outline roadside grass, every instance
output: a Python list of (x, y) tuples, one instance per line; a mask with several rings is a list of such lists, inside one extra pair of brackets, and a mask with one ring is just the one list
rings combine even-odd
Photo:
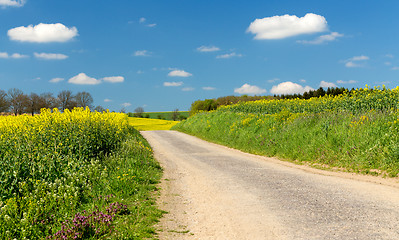
[(140, 131), (160, 130), (170, 130), (170, 128), (177, 124), (180, 121), (173, 121), (157, 119), (141, 118), (129, 117), (128, 120), (129, 124), (135, 128)]
[(44, 110), (41, 114), (36, 116), (0, 117), (0, 239), (147, 239), (156, 238), (154, 225), (164, 212), (156, 208), (154, 196), (157, 190), (155, 185), (161, 177), (162, 169), (153, 157), (152, 151), (149, 145), (137, 130), (128, 125), (126, 115), (115, 113), (93, 113), (88, 109), (76, 109), (70, 112), (61, 113), (57, 111)]
[[(345, 109), (335, 110), (322, 110), (323, 105), (319, 103), (317, 112), (291, 112), (284, 108), (271, 114), (257, 112), (259, 108), (254, 109), (256, 113), (251, 113), (247, 105), (246, 112), (242, 112), (236, 109), (245, 107), (233, 105), (229, 108), (222, 109), (207, 113), (200, 113), (191, 117), (175, 126), (171, 129), (191, 134), (210, 141), (247, 152), (261, 155), (272, 156), (285, 160), (312, 165), (318, 168), (337, 169), (341, 170), (382, 176), (397, 177), (399, 172), (399, 111), (395, 109), (386, 110), (358, 110), (354, 112)], [(279, 108), (278, 104), (266, 103), (275, 108)], [(353, 99), (354, 104), (360, 102)], [(288, 103), (294, 105), (293, 100)], [(368, 109), (367, 105), (363, 105), (365, 109)]]

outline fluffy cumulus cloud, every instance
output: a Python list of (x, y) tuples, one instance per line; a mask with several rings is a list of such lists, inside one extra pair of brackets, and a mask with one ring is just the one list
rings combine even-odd
[(120, 83), (124, 82), (124, 77), (122, 76), (113, 76), (111, 77), (106, 77), (102, 78), (103, 81), (113, 83)]
[(310, 90), (315, 90), (309, 86), (306, 86), (304, 87), (296, 83), (291, 82), (287, 81), (289, 82), (284, 82), (272, 87), (273, 88), (269, 91), (273, 94), (279, 95), (286, 94), (302, 94)]
[(56, 83), (60, 82), (64, 80), (64, 78), (52, 78), (52, 79), (48, 81), (51, 83)]
[(68, 58), (68, 56), (63, 54), (55, 53), (34, 53), (34, 56), (39, 59), (50, 60), (63, 60)]
[(165, 82), (164, 81), (163, 86), (168, 87), (175, 87), (182, 86), (183, 84), (183, 82)]
[(298, 17), (294, 15), (288, 15), (268, 17), (261, 19), (257, 19), (251, 23), (246, 31), (256, 35), (254, 38), (259, 40), (266, 39), (281, 39), (298, 35), (305, 34), (310, 34), (314, 33), (323, 32), (328, 29), (326, 19), (322, 16), (313, 13), (309, 13), (302, 17)]
[(319, 86), (323, 88), (333, 88), (337, 87), (337, 85), (331, 82), (321, 81)]
[(168, 76), (173, 77), (188, 77), (192, 76), (192, 74), (183, 70), (174, 70), (170, 72), (169, 71)]
[(7, 59), (11, 58), (12, 59), (16, 59), (29, 58), (29, 56), (28, 55), (18, 54), (20, 53), (15, 53), (11, 54), (11, 55), (6, 52), (0, 52), (0, 58)]
[(259, 87), (254, 85), (250, 85), (246, 83), (247, 84), (245, 84), (239, 88), (235, 88), (234, 91), (236, 93), (240, 94), (257, 95), (262, 94), (267, 92), (266, 89), (263, 89)]
[(242, 54), (238, 54), (234, 52), (231, 53), (225, 54), (224, 54), (216, 56), (216, 58), (221, 59), (226, 59), (236, 57), (242, 57)]
[(306, 44), (321, 44), (327, 42), (335, 41), (337, 38), (341, 37), (345, 36), (344, 35), (337, 32), (332, 32), (332, 33), (325, 35), (320, 36), (317, 38), (313, 40), (309, 41), (304, 40), (300, 40), (296, 41), (299, 43)]
[(23, 0), (0, 0), (0, 6), (5, 7), (22, 7), (25, 3), (27, 1)]
[(18, 27), (8, 30), (8, 35), (11, 40), (23, 42), (34, 42), (38, 43), (59, 42), (64, 42), (68, 41), (72, 39), (78, 35), (78, 31), (76, 27), (69, 28), (64, 25), (60, 23), (52, 24), (47, 24), (41, 23), (35, 26), (31, 25), (26, 27), (24, 26)]
[(112, 102), (112, 100), (107, 98), (103, 100), (105, 101), (103, 102)]
[(137, 50), (139, 51), (135, 51), (134, 56), (139, 56), (139, 57), (141, 56), (146, 57), (151, 56), (151, 53), (149, 51), (145, 50)]
[(100, 84), (103, 82), (116, 83), (120, 83), (124, 82), (124, 77), (120, 76), (116, 76), (106, 77), (99, 79), (93, 78), (88, 76), (84, 73), (81, 73), (69, 79), (68, 82), (69, 83), (81, 85), (95, 85)]
[(202, 52), (213, 52), (218, 51), (221, 49), (215, 46), (200, 46), (202, 47), (199, 47), (198, 46), (197, 51)]
[(346, 60), (342, 61), (344, 62), (346, 67), (351, 68), (360, 67), (364, 67), (364, 61), (366, 61), (370, 59), (369, 57), (364, 55), (359, 55), (361, 56), (355, 56)]
[(354, 84), (358, 82), (359, 81), (353, 80), (345, 81), (341, 80), (337, 80), (337, 83), (340, 84)]
[(69, 79), (68, 82), (69, 83), (81, 85), (96, 85), (101, 83), (101, 81), (99, 80), (88, 76), (84, 73), (81, 73)]

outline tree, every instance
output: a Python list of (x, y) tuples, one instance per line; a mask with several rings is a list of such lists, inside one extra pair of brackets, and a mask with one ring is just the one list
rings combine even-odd
[(142, 117), (144, 112), (144, 108), (142, 107), (138, 107), (134, 110), (135, 112), (135, 117)]
[(57, 96), (59, 106), (62, 111), (63, 111), (66, 109), (72, 110), (75, 106), (76, 108), (76, 103), (73, 95), (71, 91), (67, 90), (62, 90)]
[(23, 114), (25, 110), (26, 106), (28, 102), (28, 96), (27, 96), (19, 89), (13, 88), (8, 90), (8, 96), (11, 108), (14, 115)]
[(80, 92), (75, 95), (75, 99), (77, 107), (89, 107), (90, 109), (93, 108), (92, 103), (93, 103), (93, 99), (90, 93), (83, 91), (84, 92)]
[(171, 117), (173, 121), (177, 121), (179, 118), (179, 116), (180, 114), (178, 109), (176, 109), (172, 112), (172, 116)]
[(44, 93), (40, 94), (41, 102), (40, 110), (42, 108), (46, 108), (50, 109), (57, 108), (57, 98), (54, 97), (52, 93), (46, 92), (48, 93)]
[(192, 104), (190, 110), (190, 116), (195, 114), (199, 112), (200, 111), (209, 111), (217, 109), (218, 105), (216, 101), (213, 99), (206, 99), (202, 101), (200, 100), (198, 100), (193, 103)]
[(107, 110), (103, 107), (99, 105), (100, 106), (96, 106), (94, 109), (94, 111), (100, 112), (101, 113), (106, 111)]
[(8, 97), (6, 92), (4, 90), (0, 90), (0, 113), (5, 112), (7, 112), (10, 106), (10, 103), (8, 99), (6, 98)]
[(41, 97), (35, 93), (31, 93), (28, 97), (27, 99), (26, 108), (25, 110), (33, 116), (36, 113), (40, 113), (40, 110), (43, 104), (43, 101)]

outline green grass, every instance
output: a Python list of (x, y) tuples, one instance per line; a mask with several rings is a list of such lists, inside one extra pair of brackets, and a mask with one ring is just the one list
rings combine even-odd
[(318, 113), (292, 113), (285, 111), (273, 114), (255, 114), (224, 111), (216, 111), (214, 112), (198, 114), (176, 125), (172, 129), (188, 133), (204, 139), (255, 154), (278, 157), (285, 160), (312, 164), (326, 168), (338, 168), (348, 171), (395, 177), (399, 174), (399, 112), (389, 112), (371, 111), (360, 114), (353, 114), (349, 112), (342, 111), (338, 113), (329, 111)]

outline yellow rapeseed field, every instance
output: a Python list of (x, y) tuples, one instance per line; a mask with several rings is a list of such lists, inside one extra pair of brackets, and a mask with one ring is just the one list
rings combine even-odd
[(170, 128), (180, 122), (178, 121), (173, 121), (157, 119), (141, 118), (130, 117), (128, 120), (129, 124), (135, 128), (140, 131), (160, 130), (170, 130)]

